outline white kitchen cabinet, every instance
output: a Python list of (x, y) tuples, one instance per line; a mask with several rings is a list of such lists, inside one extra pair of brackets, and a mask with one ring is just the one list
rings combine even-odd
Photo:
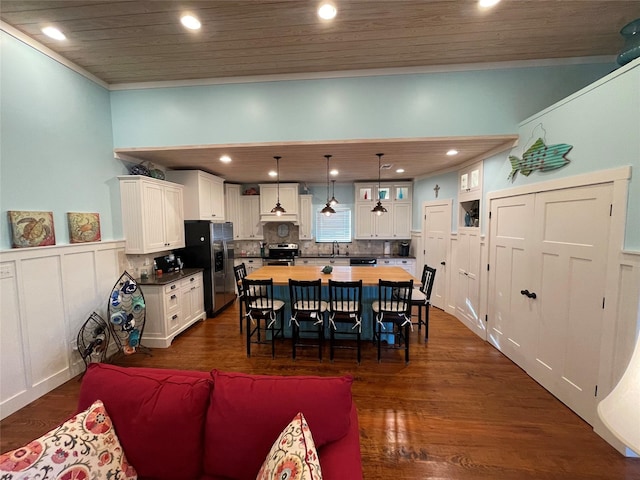
[(204, 307), (204, 297), (202, 271), (164, 285), (140, 285), (145, 298), (146, 310), (146, 322), (141, 343), (147, 346), (157, 348), (168, 348), (176, 336), (197, 321), (206, 319), (206, 313)]
[(172, 170), (166, 172), (166, 179), (184, 185), (184, 215), (186, 220), (207, 220), (215, 222), (226, 222), (225, 209), (224, 184), (224, 179), (199, 170)]
[(129, 254), (143, 254), (185, 247), (183, 203), (183, 186), (178, 184), (142, 176), (119, 176), (120, 183), (122, 218), (126, 241), (125, 252)]
[[(372, 183), (355, 183), (356, 200), (355, 211), (355, 239), (411, 239), (412, 207), (412, 190), (410, 182), (401, 182), (399, 183), (381, 183), (379, 187)], [(379, 216), (371, 211), (376, 204), (378, 197), (387, 211)]]
[(416, 260), (412, 258), (388, 258), (385, 257), (377, 259), (377, 266), (397, 266), (402, 268), (415, 277), (416, 273)]
[[(281, 206), (287, 211), (282, 216), (284, 222), (294, 218), (296, 222), (299, 211), (299, 197), (298, 193), (299, 187), (299, 183), (279, 183), (279, 198)], [(277, 217), (271, 211), (274, 207), (278, 199), (278, 188), (277, 184), (260, 184), (260, 215), (263, 217)]]
[[(260, 218), (260, 200), (261, 196), (255, 195), (242, 195), (240, 198), (240, 218), (238, 224), (239, 235), (238, 239), (243, 240), (263, 240), (263, 230)], [(234, 230), (236, 227), (234, 223)]]
[(225, 216), (227, 220), (233, 224), (233, 229), (234, 239), (238, 240), (242, 239), (240, 231), (241, 208), (240, 204), (241, 190), (241, 186), (236, 184), (225, 184)]
[(304, 258), (296, 258), (295, 264), (299, 266), (324, 266), (328, 265), (335, 266), (349, 266), (350, 262), (349, 258), (341, 257), (306, 257)]
[(308, 195), (300, 195), (299, 226), (299, 240), (313, 240), (312, 229), (312, 195)]

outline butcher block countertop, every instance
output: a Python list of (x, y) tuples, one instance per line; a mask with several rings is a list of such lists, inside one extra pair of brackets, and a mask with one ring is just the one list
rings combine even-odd
[(328, 284), (329, 279), (336, 281), (352, 281), (363, 280), (363, 286), (377, 286), (379, 279), (394, 281), (404, 281), (413, 280), (415, 285), (419, 285), (419, 280), (402, 268), (393, 266), (388, 267), (382, 266), (373, 267), (365, 266), (334, 266), (331, 274), (322, 273), (323, 266), (264, 266), (247, 275), (247, 279), (258, 280), (273, 279), (274, 285), (288, 285), (289, 279), (298, 280), (314, 280), (321, 279), (323, 284)]

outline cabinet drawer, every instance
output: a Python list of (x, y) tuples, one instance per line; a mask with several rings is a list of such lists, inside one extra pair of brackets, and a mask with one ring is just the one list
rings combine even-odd
[(191, 289), (192, 288), (198, 287), (202, 285), (202, 277), (200, 274), (196, 274), (189, 277), (182, 280), (181, 280), (180, 284), (181, 288)]
[(165, 295), (167, 295), (180, 289), (180, 283), (181, 282), (177, 281), (171, 283), (164, 286), (164, 291)]
[(179, 308), (173, 312), (167, 312), (165, 319), (165, 324), (167, 327), (167, 333), (171, 333), (177, 330), (181, 326), (182, 314), (181, 310)]

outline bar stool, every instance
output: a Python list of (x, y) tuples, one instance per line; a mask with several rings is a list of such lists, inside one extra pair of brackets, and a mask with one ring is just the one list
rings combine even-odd
[(378, 286), (378, 297), (372, 304), (372, 308), (377, 328), (377, 340), (378, 362), (381, 362), (382, 330), (386, 328), (385, 325), (392, 325), (392, 331), (386, 333), (394, 335), (394, 339), (398, 339), (391, 348), (398, 348), (394, 346), (403, 342), (405, 353), (405, 363), (409, 364), (409, 356), (410, 332), (412, 328), (411, 319), (411, 293), (413, 289), (413, 281), (388, 281), (380, 279)]
[(321, 300), (321, 280), (305, 281), (299, 281), (290, 279), (289, 284), (291, 307), (291, 316), (289, 324), (292, 328), (292, 359), (296, 359), (296, 347), (317, 346), (306, 342), (302, 342), (301, 338), (312, 334), (317, 338), (317, 342), (319, 359), (321, 362), (322, 358), (324, 335), (324, 318), (328, 306), (327, 302)]
[[(420, 287), (414, 287), (411, 294), (411, 306), (418, 306), (418, 321), (417, 323), (418, 329), (420, 333), (423, 322), (425, 326), (425, 341), (428, 340), (430, 302), (430, 298), (434, 283), (436, 269), (424, 264)], [(425, 317), (423, 321), (422, 317), (422, 309), (425, 308)]]
[[(345, 345), (340, 346), (336, 346), (336, 340), (335, 336), (336, 332), (341, 335), (352, 335), (356, 336), (357, 360), (359, 364), (361, 360), (361, 340), (362, 318), (362, 280), (345, 282), (341, 281), (334, 281), (330, 279), (328, 282), (329, 288), (329, 304), (328, 308), (329, 314), (330, 342), (330, 358), (333, 362), (335, 348), (353, 348)], [(349, 331), (337, 330), (340, 324), (352, 326)]]
[[(271, 333), (272, 358), (275, 358), (275, 341), (277, 337), (283, 338), (284, 328), (284, 301), (273, 298), (273, 279), (259, 280), (251, 280), (245, 277), (243, 280), (243, 286), (246, 311), (246, 329), (247, 343), (246, 348), (248, 357), (251, 357), (251, 343), (267, 343), (266, 333)], [(261, 323), (264, 321), (265, 339), (261, 339)], [(257, 337), (255, 341), (251, 341), (253, 336)]]

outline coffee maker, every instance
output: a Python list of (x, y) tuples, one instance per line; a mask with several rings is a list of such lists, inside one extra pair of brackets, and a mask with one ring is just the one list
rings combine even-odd
[(399, 256), (405, 257), (409, 256), (409, 252), (410, 242), (401, 242), (399, 248)]

